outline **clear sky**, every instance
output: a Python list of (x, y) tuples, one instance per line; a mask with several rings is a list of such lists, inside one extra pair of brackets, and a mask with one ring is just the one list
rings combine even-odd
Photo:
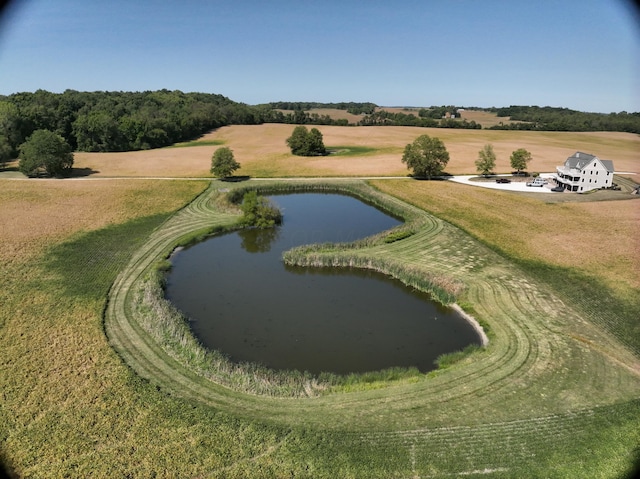
[(106, 90), (138, 91), (164, 89), (216, 93), (250, 105), (275, 101), (370, 101), (383, 106), (425, 106), (449, 104), (481, 107), (519, 105), (555, 106), (595, 112), (640, 111), (640, 16), (629, 0), (139, 0), (20, 0), (12, 2), (0, 18), (0, 94), (43, 89), (57, 93), (69, 89), (84, 91)]

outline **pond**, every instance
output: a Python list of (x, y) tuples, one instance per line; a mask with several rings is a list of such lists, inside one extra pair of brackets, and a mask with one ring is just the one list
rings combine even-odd
[(281, 258), (283, 252), (294, 246), (312, 243), (354, 241), (396, 226), (401, 222), (352, 197), (337, 194), (297, 193), (269, 197), (284, 214), (282, 226), (267, 230), (245, 230), (214, 237), (174, 254), (166, 286), (166, 297), (189, 318), (193, 333), (205, 347), (221, 351), (237, 362), (256, 362), (277, 370), (305, 370), (315, 374), (325, 371), (341, 374), (373, 371), (391, 367), (415, 367), (424, 372), (435, 369), (434, 360), (441, 354), (459, 350), (482, 341), (475, 329), (455, 311), (431, 300), (428, 296), (382, 274), (352, 268), (306, 268), (285, 266)]

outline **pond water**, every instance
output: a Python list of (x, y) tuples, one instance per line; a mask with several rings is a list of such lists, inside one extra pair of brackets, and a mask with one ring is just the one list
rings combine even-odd
[(305, 370), (315, 374), (324, 371), (341, 374), (371, 371), (397, 366), (406, 367), (414, 366), (424, 372), (435, 369), (434, 360), (441, 354), (461, 349), (470, 344), (480, 344), (480, 336), (467, 321), (454, 311), (430, 300), (428, 295), (408, 288), (398, 281), (374, 272), (348, 268), (312, 268), (286, 267), (281, 259), (282, 252), (294, 246), (312, 243), (353, 241), (399, 225), (399, 221), (352, 197), (334, 194), (302, 193), (269, 197), (284, 213), (283, 225), (269, 230), (248, 230), (217, 236), (178, 252), (172, 258), (172, 269), (167, 279), (166, 297), (191, 319), (191, 329), (204, 346), (224, 352), (234, 361), (257, 362), (278, 370), (290, 369)]

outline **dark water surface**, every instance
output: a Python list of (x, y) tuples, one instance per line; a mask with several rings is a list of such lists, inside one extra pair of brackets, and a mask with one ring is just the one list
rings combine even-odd
[(166, 297), (191, 319), (193, 332), (206, 347), (224, 352), (233, 360), (258, 362), (274, 369), (298, 369), (316, 373), (327, 371), (338, 373), (365, 372), (396, 366), (415, 366), (424, 372), (435, 368), (433, 361), (441, 354), (458, 350), (470, 344), (481, 344), (477, 332), (457, 313), (430, 300), (428, 295), (411, 290), (400, 282), (377, 273), (354, 269), (285, 267), (281, 259), (282, 252), (300, 244), (351, 241), (397, 226), (399, 221), (360, 201), (347, 196), (332, 194), (303, 193), (269, 197), (284, 213), (284, 225), (270, 230), (249, 230), (214, 237), (175, 254), (166, 289)]

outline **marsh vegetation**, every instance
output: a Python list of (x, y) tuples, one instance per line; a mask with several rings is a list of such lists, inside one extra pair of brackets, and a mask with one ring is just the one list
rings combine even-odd
[[(283, 226), (264, 229), (253, 228), (211, 238), (171, 256), (172, 267), (166, 283), (167, 298), (191, 319), (190, 326), (203, 346), (224, 352), (235, 360), (257, 362), (279, 370), (296, 369), (318, 375), (323, 372), (343, 374), (369, 372), (395, 367), (414, 367), (425, 373), (436, 368), (436, 358), (480, 341), (472, 326), (453, 311), (435, 302), (426, 294), (411, 290), (380, 274), (352, 268), (323, 268), (284, 266), (281, 257), (283, 252), (301, 244), (352, 243), (399, 225), (398, 221), (353, 198), (333, 194), (299, 193), (270, 197), (284, 215)], [(245, 193), (243, 207), (250, 193)]]

